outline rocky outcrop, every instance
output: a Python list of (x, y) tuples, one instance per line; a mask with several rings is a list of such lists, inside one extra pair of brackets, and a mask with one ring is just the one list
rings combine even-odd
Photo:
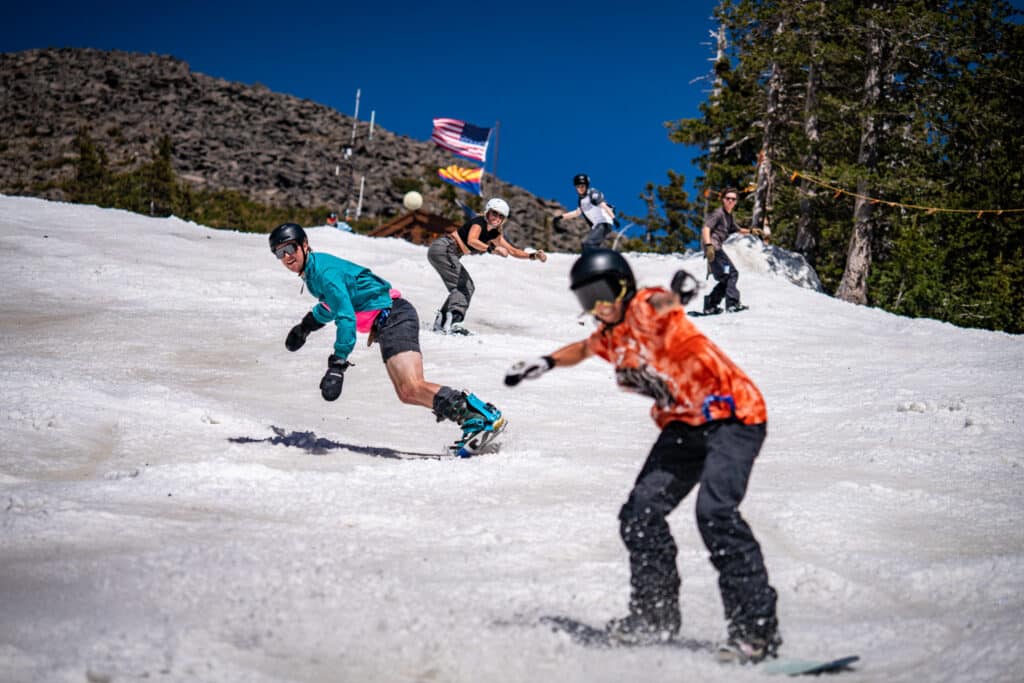
[[(278, 206), (333, 207), (340, 212), (356, 208), (360, 179), (366, 177), (361, 214), (376, 217), (382, 222), (402, 211), (401, 198), (411, 184), (424, 195), (427, 210), (445, 211), (436, 179), (437, 168), (453, 163), (453, 156), (429, 142), (396, 135), (376, 125), (370, 140), (368, 122), (358, 121), (352, 145), (353, 118), (315, 102), (271, 91), (260, 84), (246, 85), (193, 72), (185, 62), (169, 56), (83, 49), (48, 49), (0, 54), (0, 192), (64, 199), (57, 182), (72, 175), (73, 140), (82, 126), (107, 153), (113, 170), (124, 171), (152, 159), (160, 138), (170, 136), (174, 150), (173, 162), (180, 179), (198, 188), (236, 190), (256, 200)], [(487, 194), (504, 196), (513, 208), (508, 234), (511, 241), (563, 250), (576, 250), (582, 225), (572, 226), (572, 233), (551, 227), (550, 216), (564, 209), (557, 201), (541, 199), (521, 188), (488, 177)]]

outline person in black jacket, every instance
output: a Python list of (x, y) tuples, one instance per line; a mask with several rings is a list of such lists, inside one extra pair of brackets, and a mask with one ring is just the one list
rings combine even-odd
[(547, 255), (541, 250), (527, 251), (519, 249), (508, 242), (503, 235), (502, 227), (511, 212), (508, 203), (500, 198), (492, 198), (486, 204), (484, 214), (471, 219), (456, 231), (436, 239), (428, 249), (428, 260), (438, 273), (449, 293), (435, 319), (433, 330), (445, 334), (470, 334), (462, 324), (476, 287), (468, 272), (461, 263), (462, 256), (472, 254), (494, 254), (498, 256), (532, 260), (547, 261)]

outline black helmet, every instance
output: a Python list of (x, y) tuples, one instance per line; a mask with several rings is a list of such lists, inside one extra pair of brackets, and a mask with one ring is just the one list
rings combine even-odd
[(590, 184), (590, 180), (588, 175), (581, 173), (574, 176), (573, 181), (574, 186), (580, 185), (584, 185), (589, 188)]
[(301, 245), (308, 243), (307, 236), (302, 227), (294, 223), (285, 223), (275, 228), (269, 235), (269, 243), (271, 252), (275, 252), (278, 247), (288, 242), (295, 242)]
[(628, 302), (636, 292), (635, 278), (628, 263), (620, 253), (610, 249), (599, 248), (586, 250), (573, 265), (570, 274), (570, 288), (576, 295), (584, 311), (589, 312), (601, 301), (608, 302), (622, 300)]

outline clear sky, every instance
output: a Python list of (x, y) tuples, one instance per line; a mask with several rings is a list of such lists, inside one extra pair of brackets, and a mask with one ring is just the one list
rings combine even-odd
[[(384, 2), (195, 2), (41, 2), (4, 4), (0, 12), (0, 52), (50, 47), (87, 47), (173, 55), (187, 62), (195, 72), (249, 84), (259, 82), (273, 90), (307, 98), (353, 115), (356, 89), (361, 89), (359, 119), (368, 119), (374, 110), (377, 124), (393, 132), (422, 140), (430, 139), (432, 117), (451, 117), (488, 127), (500, 120), (497, 154), (497, 175), (538, 195), (575, 205), (571, 176), (584, 171), (619, 210), (637, 216), (646, 212), (638, 196), (648, 182), (665, 183), (670, 167), (692, 180), (694, 149), (668, 142), (664, 121), (699, 115), (698, 105), (706, 96), (713, 47), (710, 40), (712, 1), (603, 3), (595, 2), (414, 3), (403, 0)], [(486, 171), (495, 170), (493, 140)]]

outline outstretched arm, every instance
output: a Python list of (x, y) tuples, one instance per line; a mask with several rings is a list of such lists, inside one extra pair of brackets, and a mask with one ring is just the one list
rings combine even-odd
[(555, 366), (569, 367), (579, 363), (593, 355), (586, 339), (583, 339), (563, 347), (551, 354)]
[(507, 372), (505, 378), (505, 384), (509, 386), (515, 386), (525, 379), (536, 379), (549, 370), (556, 366), (570, 366), (575, 365), (592, 355), (587, 340), (580, 340), (561, 348), (549, 355), (528, 361), (520, 361), (514, 364)]
[(538, 250), (531, 252), (526, 251), (518, 248), (513, 245), (501, 233), (492, 243), (496, 245), (494, 253), (504, 256), (511, 256), (521, 259), (541, 260), (542, 262), (546, 262), (547, 256), (542, 250)]

